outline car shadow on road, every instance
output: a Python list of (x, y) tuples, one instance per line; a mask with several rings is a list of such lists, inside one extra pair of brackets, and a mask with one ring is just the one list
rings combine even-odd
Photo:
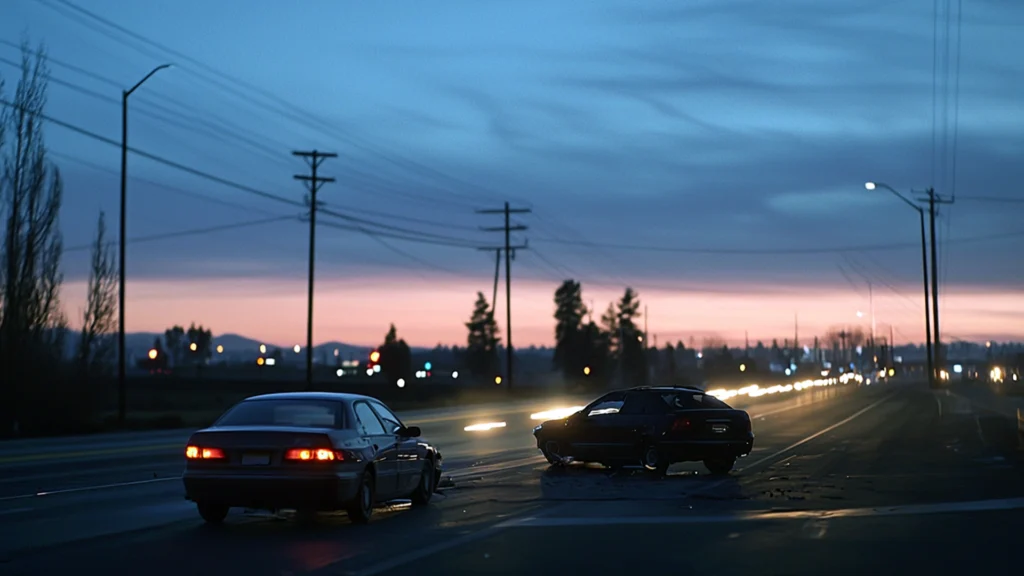
[(678, 500), (699, 495), (726, 500), (742, 498), (742, 492), (738, 477), (734, 475), (716, 476), (686, 467), (674, 467), (664, 476), (642, 469), (625, 468), (616, 470), (592, 465), (570, 465), (566, 466), (551, 466), (542, 472), (540, 482), (542, 497), (546, 500)]

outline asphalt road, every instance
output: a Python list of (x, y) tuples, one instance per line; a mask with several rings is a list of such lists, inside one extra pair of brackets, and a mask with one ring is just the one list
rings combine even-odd
[[(92, 569), (107, 574), (251, 574), (255, 575), (457, 573), (531, 574), (606, 573), (637, 569), (706, 574), (1020, 574), (1024, 566), (1018, 543), (1024, 533), (1024, 459), (1006, 401), (976, 389), (933, 392), (917, 384), (896, 382), (869, 386), (846, 385), (730, 402), (751, 412), (757, 437), (755, 450), (728, 478), (710, 478), (700, 464), (676, 465), (666, 479), (580, 467), (558, 471), (548, 468), (532, 445), (530, 413), (571, 401), (537, 403), (402, 415), (442, 449), (453, 483), (426, 508), (414, 510), (399, 502), (381, 509), (369, 526), (350, 525), (343, 514), (322, 516), (311, 526), (268, 515), (232, 514), (224, 527), (204, 527), (191, 504), (183, 500), (179, 478), (185, 430), (136, 436), (39, 441), (0, 445), (0, 572), (6, 575), (78, 573)], [(466, 424), (503, 421), (507, 426), (484, 432), (464, 432)]]

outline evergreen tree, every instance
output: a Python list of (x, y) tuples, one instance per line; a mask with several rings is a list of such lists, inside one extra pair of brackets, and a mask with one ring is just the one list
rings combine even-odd
[(583, 303), (580, 283), (571, 280), (567, 280), (556, 290), (554, 298), (556, 309), (554, 315), (556, 320), (555, 333), (554, 367), (562, 372), (566, 378), (577, 378), (582, 372), (587, 362), (586, 351), (590, 344), (586, 341), (582, 326), (583, 320), (587, 313), (587, 309)]
[(494, 312), (482, 292), (478, 292), (477, 298), (470, 321), (465, 324), (468, 330), (467, 347), (465, 351), (465, 363), (470, 372), (476, 376), (491, 377), (497, 374), (500, 367), (498, 355), (498, 346), (500, 341), (497, 324), (494, 318)]

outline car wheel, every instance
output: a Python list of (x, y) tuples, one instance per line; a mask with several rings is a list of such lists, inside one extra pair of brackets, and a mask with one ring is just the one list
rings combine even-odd
[(366, 471), (362, 475), (356, 497), (349, 505), (347, 509), (348, 516), (353, 523), (361, 524), (365, 524), (369, 522), (373, 512), (374, 498), (375, 494), (374, 477), (370, 471)]
[(435, 488), (434, 481), (436, 475), (434, 463), (433, 459), (428, 458), (425, 462), (424, 469), (421, 474), (421, 478), (416, 490), (412, 494), (411, 498), (413, 506), (420, 506), (428, 504), (432, 497)]
[(229, 507), (218, 503), (208, 502), (197, 502), (197, 509), (200, 515), (207, 524), (221, 524), (226, 517), (229, 511)]
[(551, 465), (558, 466), (563, 466), (565, 463), (564, 458), (561, 454), (561, 445), (556, 441), (547, 441), (542, 451), (542, 453), (546, 459)]
[(735, 458), (723, 457), (724, 458), (719, 458), (704, 460), (704, 464), (711, 474), (716, 475), (726, 475), (733, 469), (735, 462)]
[(655, 445), (649, 445), (643, 448), (642, 463), (646, 469), (659, 475), (665, 475), (670, 464), (663, 456)]

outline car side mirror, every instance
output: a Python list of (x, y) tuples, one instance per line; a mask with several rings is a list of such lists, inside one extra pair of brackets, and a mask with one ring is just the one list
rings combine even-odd
[(411, 438), (415, 438), (421, 436), (421, 429), (417, 426), (409, 426), (399, 431), (400, 435), (404, 437)]

